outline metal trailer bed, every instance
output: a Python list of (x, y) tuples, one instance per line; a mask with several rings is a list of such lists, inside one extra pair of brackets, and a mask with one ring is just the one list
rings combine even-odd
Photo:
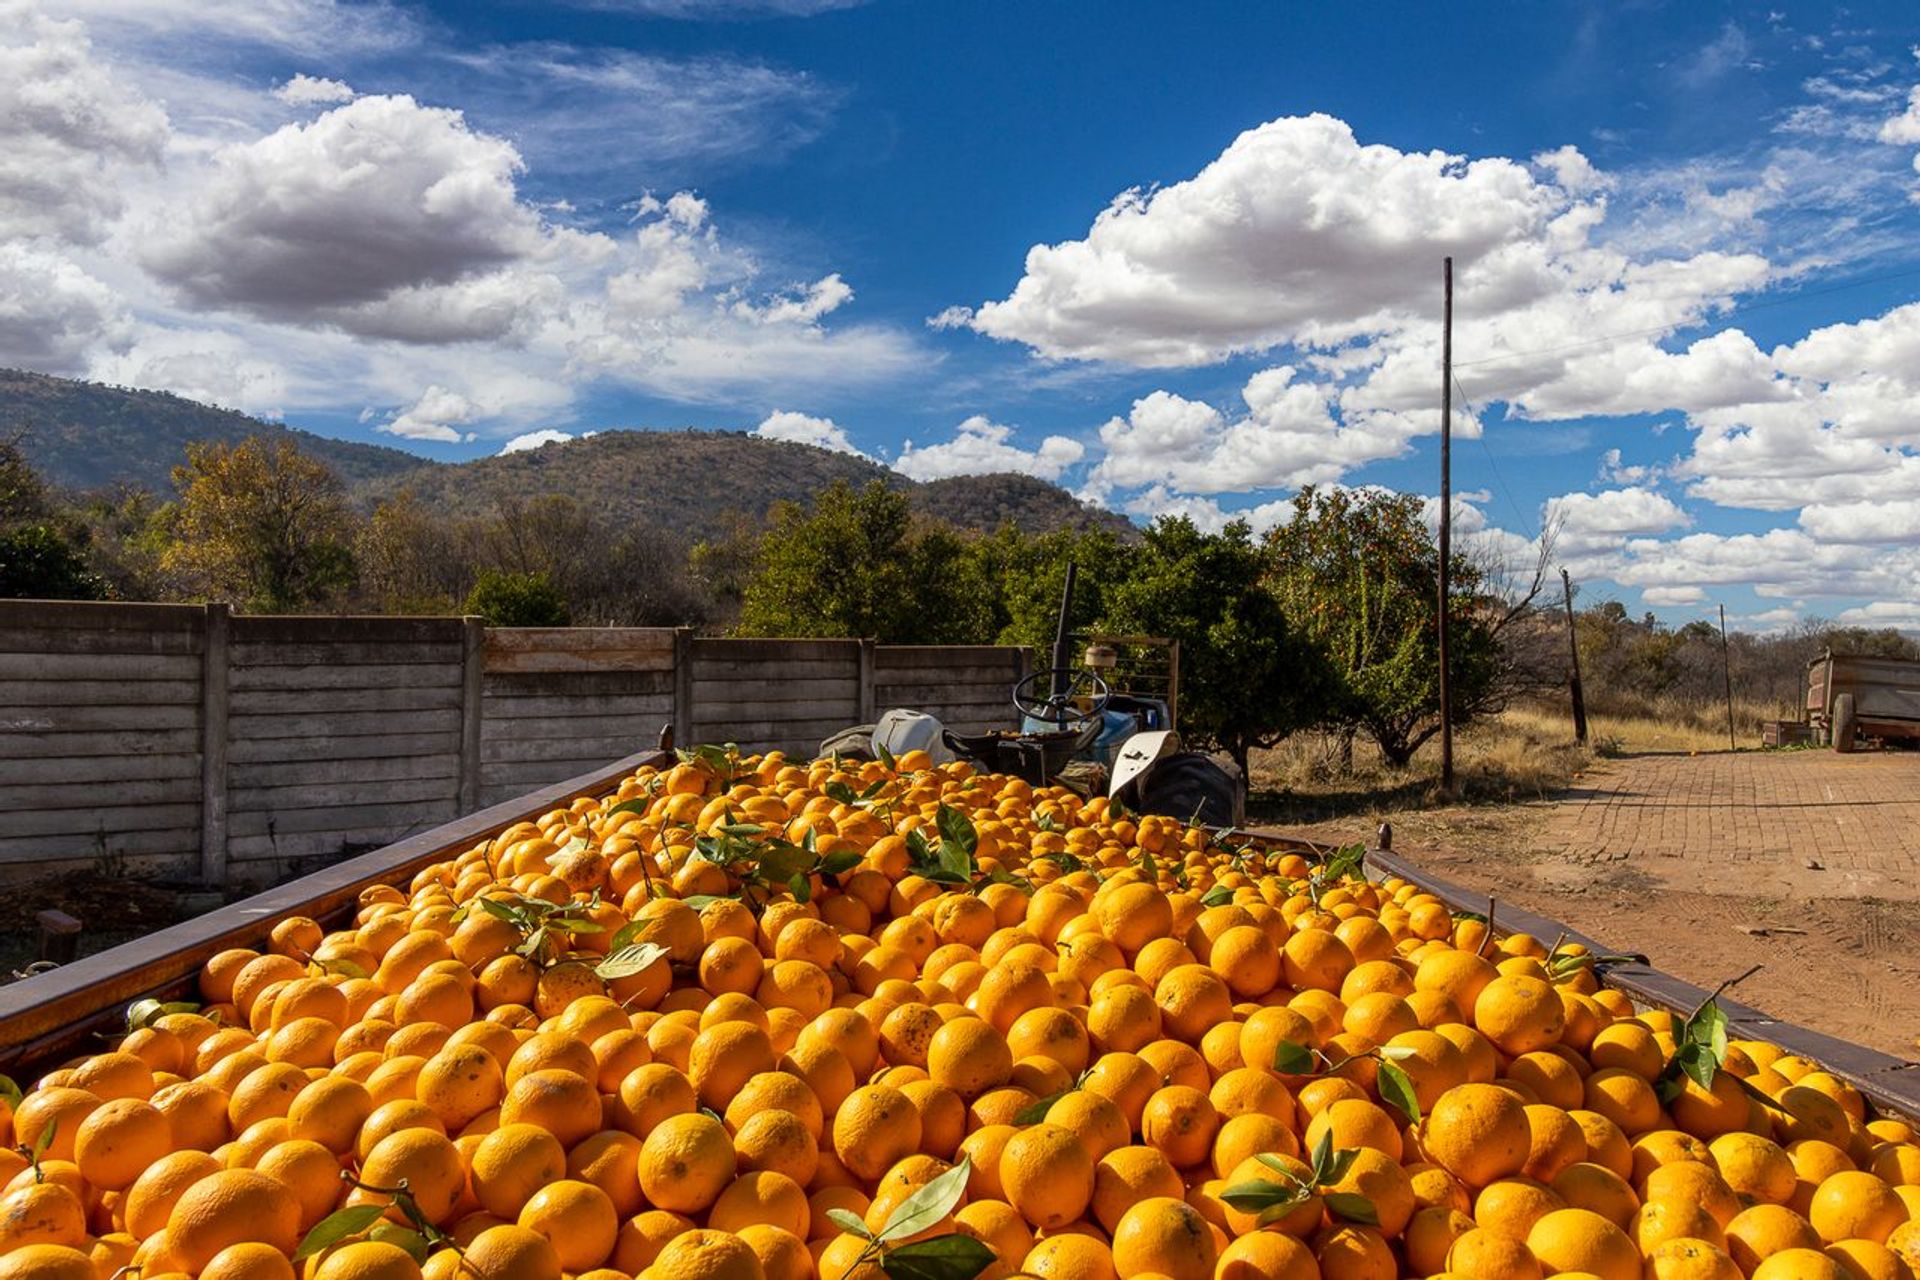
[(1830, 651), (1809, 662), (1804, 710), (1815, 740), (1839, 753), (1852, 752), (1863, 738), (1920, 740), (1920, 661), (1860, 655), (1836, 654)]
[[(189, 994), (206, 959), (224, 949), (262, 943), (276, 920), (298, 913), (328, 923), (348, 916), (360, 891), (375, 884), (405, 884), (420, 868), (582, 796), (603, 794), (642, 765), (668, 763), (670, 736), (663, 734), (662, 750), (637, 753), (604, 767), (458, 819), (160, 932), (0, 988), (0, 1070), (29, 1077), (98, 1046), (99, 1038), (123, 1027), (124, 1010), (136, 999)], [(1861, 1090), (1880, 1112), (1920, 1122), (1920, 1065), (1777, 1019), (1723, 996), (1733, 1035), (1771, 1042), (1817, 1061)], [(1391, 850), (1391, 831), (1383, 827), (1378, 846), (1366, 852), (1367, 869), (1376, 877), (1398, 877), (1436, 895), (1452, 909), (1493, 916), (1496, 931), (1579, 942), (1598, 955), (1612, 954), (1604, 943), (1541, 915), (1505, 903), (1494, 908), (1487, 898), (1423, 870)], [(1648, 965), (1623, 963), (1603, 966), (1601, 979), (1643, 1005), (1688, 1013), (1707, 997), (1707, 991)], [(1307, 854), (1325, 854), (1327, 848), (1274, 829), (1241, 830), (1238, 835)]]
[(97, 1035), (124, 1029), (123, 1013), (130, 1003), (144, 998), (179, 999), (194, 991), (201, 966), (222, 949), (264, 945), (274, 922), (292, 915), (306, 915), (331, 928), (351, 914), (360, 891), (378, 884), (404, 885), (423, 867), (459, 853), (520, 821), (530, 820), (583, 796), (602, 795), (643, 765), (671, 763), (671, 734), (663, 732), (659, 749), (635, 753), (598, 769), (509, 800), (307, 875), (199, 917), (0, 988), (0, 1071), (19, 1076), (98, 1048)]

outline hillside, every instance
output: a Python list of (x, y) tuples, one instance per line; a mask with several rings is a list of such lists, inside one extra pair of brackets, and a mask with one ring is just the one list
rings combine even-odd
[(803, 500), (837, 480), (858, 486), (893, 474), (863, 458), (730, 432), (616, 430), (533, 449), (456, 464), (432, 465), (356, 486), (356, 494), (369, 504), (407, 488), (425, 509), (453, 516), (478, 516), (492, 512), (502, 499), (528, 499), (558, 491), (582, 501), (616, 520), (649, 523), (670, 529), (691, 540), (720, 532), (733, 516), (759, 517), (776, 500)]
[(1133, 527), (1120, 516), (1082, 503), (1054, 484), (1021, 475), (964, 476), (920, 484), (862, 457), (735, 432), (610, 430), (541, 448), (459, 463), (438, 463), (401, 450), (332, 438), (269, 423), (162, 392), (132, 390), (0, 369), (0, 435), (25, 431), (28, 458), (51, 483), (82, 491), (123, 482), (169, 493), (171, 468), (184, 459), (187, 443), (208, 439), (237, 440), (249, 435), (290, 436), (304, 450), (329, 463), (364, 507), (408, 488), (426, 510), (465, 517), (491, 512), (501, 500), (562, 492), (614, 517), (669, 529), (687, 541), (723, 536), (744, 519), (757, 520), (778, 500), (804, 501), (838, 480), (858, 487), (876, 480), (910, 493), (916, 510), (964, 528), (989, 530), (1009, 521), (1033, 533), (1061, 527), (1104, 527), (1126, 537)]
[(806, 445), (765, 439), (738, 431), (612, 431), (503, 456), (427, 467), (363, 484), (358, 491), (369, 502), (408, 488), (425, 508), (453, 515), (477, 515), (493, 509), (501, 498), (527, 498), (550, 492), (566, 493), (590, 502), (616, 518), (662, 526), (691, 541), (719, 536), (740, 518), (756, 519), (777, 501), (804, 502), (837, 480), (858, 487), (876, 481), (909, 492), (916, 510), (964, 528), (990, 530), (1009, 520), (1032, 532), (1064, 527), (1106, 527), (1123, 534), (1133, 528), (1121, 517), (1082, 503), (1056, 485), (1021, 475), (970, 476), (918, 483), (867, 459)]
[(183, 460), (187, 443), (208, 440), (236, 441), (250, 435), (289, 436), (304, 450), (328, 463), (349, 487), (419, 467), (424, 460), (398, 449), (340, 440), (261, 421), (235, 411), (213, 407), (164, 392), (125, 389), (0, 368), (0, 436), (25, 432), (24, 450), (34, 466), (53, 484), (82, 491), (123, 482), (158, 490), (169, 490), (171, 468)]
[(1008, 523), (1029, 531), (1068, 527), (1088, 529), (1103, 528), (1122, 538), (1137, 537), (1138, 529), (1122, 515), (1082, 502), (1055, 484), (1022, 474), (1002, 473), (953, 477), (914, 485), (912, 495), (915, 509), (965, 528), (989, 531)]

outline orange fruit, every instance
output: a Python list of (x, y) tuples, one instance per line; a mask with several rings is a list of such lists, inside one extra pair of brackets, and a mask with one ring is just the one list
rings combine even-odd
[(105, 1102), (82, 1119), (75, 1137), (75, 1162), (88, 1182), (100, 1189), (122, 1190), (132, 1185), (141, 1173), (168, 1153), (173, 1147), (172, 1129), (165, 1115), (143, 1099), (122, 1097)]
[(748, 1243), (733, 1235), (720, 1231), (696, 1229), (675, 1238), (662, 1249), (649, 1270), (653, 1280), (767, 1280), (759, 1258)]
[(1475, 1027), (1503, 1052), (1515, 1056), (1545, 1048), (1557, 1042), (1565, 1026), (1565, 1010), (1555, 989), (1545, 981), (1522, 975), (1501, 975), (1486, 983), (1474, 1000), (1472, 1012)]
[(248, 1242), (230, 1246), (220, 1251), (200, 1273), (200, 1280), (295, 1280), (295, 1272), (292, 1264), (285, 1255), (271, 1246), (256, 1242)]
[(1443, 1093), (1423, 1119), (1419, 1133), (1422, 1152), (1474, 1190), (1521, 1171), (1532, 1154), (1533, 1135), (1526, 1108), (1512, 1093), (1492, 1085), (1467, 1083)]
[(563, 1179), (542, 1188), (529, 1198), (518, 1216), (517, 1223), (546, 1237), (559, 1257), (564, 1271), (581, 1272), (603, 1264), (613, 1252), (620, 1219), (611, 1198), (603, 1191), (590, 1183)]
[(515, 1221), (524, 1206), (540, 1188), (567, 1176), (567, 1154), (557, 1139), (549, 1132), (529, 1124), (506, 1124), (483, 1137), (471, 1155), (471, 1188), (480, 1205), (488, 1212), (504, 1220)]
[(489, 1226), (466, 1245), (459, 1274), (475, 1276), (480, 1280), (561, 1280), (562, 1266), (553, 1245), (539, 1233), (517, 1224)]
[(645, 1199), (658, 1208), (689, 1215), (706, 1211), (735, 1176), (737, 1164), (732, 1142), (721, 1123), (702, 1113), (670, 1116), (645, 1137), (638, 1161), (638, 1177)]
[(932, 1079), (949, 1087), (969, 1101), (983, 1093), (1006, 1084), (1012, 1073), (1013, 1057), (1005, 1038), (983, 1019), (968, 1017), (954, 1019), (941, 1025), (932, 1035), (927, 1047), (926, 1066)]
[(1212, 1280), (1218, 1257), (1213, 1231), (1198, 1211), (1181, 1198), (1153, 1197), (1141, 1200), (1126, 1211), (1113, 1231), (1111, 1248), (1117, 1275), (1124, 1280), (1147, 1274), (1165, 1276), (1175, 1280)]
[(445, 1135), (426, 1128), (404, 1129), (384, 1138), (370, 1150), (360, 1170), (360, 1181), (379, 1187), (397, 1187), (404, 1178), (411, 1194), (423, 1217), (437, 1225), (447, 1222), (468, 1185), (466, 1169), (459, 1150)]
[(1094, 1161), (1086, 1148), (1072, 1131), (1042, 1122), (1022, 1130), (1009, 1139), (1001, 1152), (998, 1174), (1009, 1203), (1033, 1226), (1045, 1229), (1058, 1228), (1080, 1217), (1090, 1204), (1094, 1188)]
[(164, 1229), (174, 1204), (189, 1186), (221, 1169), (223, 1165), (212, 1156), (202, 1152), (189, 1150), (170, 1153), (162, 1157), (141, 1174), (128, 1191), (122, 1205), (126, 1229), (138, 1239), (146, 1239)]
[(0, 1200), (0, 1253), (33, 1245), (80, 1246), (86, 1237), (86, 1213), (79, 1196), (67, 1187), (49, 1182), (31, 1182), (10, 1191)]
[(1602, 1280), (1639, 1280), (1642, 1271), (1639, 1251), (1621, 1228), (1598, 1214), (1578, 1207), (1552, 1211), (1533, 1224), (1525, 1243), (1548, 1272), (1580, 1272), (1592, 1274)]
[(0, 1257), (0, 1280), (97, 1280), (94, 1265), (89, 1255), (69, 1246), (46, 1244), (31, 1244), (22, 1246)]
[(421, 1268), (405, 1250), (392, 1243), (374, 1240), (351, 1241), (328, 1251), (321, 1258), (313, 1273), (314, 1280), (420, 1280)]
[(300, 1208), (281, 1183), (251, 1170), (227, 1169), (212, 1174), (188, 1187), (172, 1207), (165, 1230), (170, 1251), (188, 1268), (197, 1273), (222, 1249), (244, 1242), (264, 1243), (290, 1255), (299, 1239)]
[(916, 1108), (898, 1089), (876, 1084), (857, 1089), (844, 1100), (832, 1123), (832, 1149), (841, 1162), (856, 1175), (870, 1181), (877, 1181), (896, 1161), (920, 1148), (923, 1124)]

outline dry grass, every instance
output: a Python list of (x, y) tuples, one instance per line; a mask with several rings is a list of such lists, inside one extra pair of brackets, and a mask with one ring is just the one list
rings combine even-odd
[[(1550, 801), (1600, 756), (1727, 750), (1725, 729), (1704, 726), (1694, 719), (1599, 716), (1590, 719), (1588, 746), (1574, 742), (1570, 716), (1563, 708), (1515, 707), (1495, 718), (1460, 731), (1455, 740), (1456, 796), (1449, 798), (1439, 790), (1439, 742), (1430, 740), (1404, 770), (1388, 767), (1370, 741), (1355, 739), (1350, 768), (1342, 761), (1340, 740), (1329, 734), (1302, 734), (1252, 757), (1251, 808), (1259, 821), (1300, 824), (1358, 815), (1387, 815), (1454, 804), (1511, 805)], [(1742, 745), (1756, 745), (1749, 735)]]
[[(1697, 718), (1596, 715), (1589, 717), (1589, 743), (1596, 754), (1604, 756), (1642, 754), (1725, 751), (1730, 748), (1724, 720), (1707, 722)], [(1504, 730), (1534, 737), (1571, 739), (1571, 715), (1563, 709), (1550, 710), (1530, 707), (1513, 707), (1493, 723)], [(1758, 730), (1740, 732), (1735, 741), (1742, 747), (1758, 746)]]

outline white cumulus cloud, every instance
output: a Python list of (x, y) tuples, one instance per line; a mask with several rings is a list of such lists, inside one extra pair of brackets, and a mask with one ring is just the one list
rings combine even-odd
[[(1089, 489), (1097, 493), (1160, 484), (1188, 493), (1213, 494), (1334, 482), (1354, 467), (1402, 453), (1412, 437), (1438, 428), (1438, 408), (1403, 410), (1382, 406), (1343, 408), (1332, 385), (1297, 378), (1294, 366), (1281, 366), (1254, 374), (1241, 393), (1248, 412), (1232, 418), (1210, 405), (1160, 390), (1135, 401), (1126, 417), (1111, 418), (1098, 432), (1104, 455), (1089, 477)], [(1477, 424), (1457, 414), (1456, 431), (1463, 435), (1477, 434)]]
[(1348, 125), (1325, 114), (1272, 121), (1244, 133), (1193, 178), (1151, 192), (1127, 191), (1102, 212), (1084, 239), (1030, 249), (1025, 274), (1008, 299), (978, 306), (972, 324), (987, 335), (1024, 342), (1045, 356), (1116, 360), (1144, 366), (1189, 366), (1297, 340), (1331, 343), (1398, 325), (1416, 305), (1430, 311), (1439, 253), (1450, 249), (1465, 267), (1542, 235), (1567, 202), (1560, 192), (1537, 181), (1525, 166), (1503, 158), (1464, 162), (1442, 152), (1412, 153), (1358, 143)]
[(1559, 523), (1559, 551), (1573, 558), (1598, 551), (1617, 550), (1629, 536), (1664, 533), (1691, 525), (1693, 519), (1668, 497), (1649, 489), (1637, 486), (1590, 493), (1574, 493), (1561, 496), (1547, 503), (1544, 514), (1547, 521)]
[(837, 452), (864, 457), (864, 453), (852, 444), (845, 430), (830, 419), (789, 411), (776, 411), (769, 414), (751, 433), (762, 438), (809, 445)]
[(503, 456), (514, 453), (535, 450), (545, 445), (570, 441), (576, 438), (573, 433), (561, 430), (548, 428), (533, 431), (514, 436), (505, 443), (498, 453)]
[[(743, 146), (773, 106), (812, 91), (744, 64), (698, 63), (693, 96), (676, 96), (672, 59), (636, 66), (555, 46), (522, 49), (521, 68), (546, 88), (512, 118), (514, 141), (422, 93), (352, 97), (347, 83), (298, 74), (274, 87), (234, 79), (229, 61), (281, 28), (282, 48), (352, 70), (369, 46), (358, 24), (381, 5), (277, 0), (217, 12), (179, 0), (41, 0), (60, 20), (15, 0), (0, 0), (0, 234), (9, 289), (0, 302), (0, 361), (179, 392), (262, 413), (374, 403), (390, 429), (429, 438), (522, 432), (566, 416), (577, 393), (610, 382), (669, 399), (719, 404), (873, 385), (938, 361), (897, 326), (844, 320), (854, 288), (840, 273), (766, 262), (744, 241), (722, 237), (704, 201), (688, 190), (643, 197), (628, 206), (629, 220), (584, 218), (567, 199), (530, 199), (522, 137), (539, 142), (548, 184), (578, 172), (547, 129), (561, 100), (605, 134), (618, 118), (592, 104), (641, 101), (671, 133), (622, 154), (700, 154), (700, 103), (724, 102), (730, 82), (753, 100), (725, 126)], [(422, 65), (422, 84), (452, 84), (445, 68), (478, 58), (488, 68), (516, 64), (512, 47)], [(171, 122), (155, 100), (194, 108)], [(288, 123), (288, 106), (312, 107), (311, 117)], [(403, 23), (389, 32), (403, 42), (418, 35)]]
[(1023, 449), (1013, 441), (1013, 427), (993, 422), (983, 415), (973, 415), (958, 424), (952, 439), (928, 445), (906, 444), (893, 465), (896, 471), (921, 481), (967, 475), (1014, 473), (1055, 481), (1085, 456), (1084, 446), (1073, 438), (1056, 435), (1047, 436), (1036, 449)]
[(91, 42), (80, 22), (54, 20), (18, 0), (0, 1), (0, 238), (40, 237), (76, 244), (97, 244), (125, 206), (120, 172), (127, 166), (150, 167), (158, 164), (170, 130), (165, 112), (129, 87), (93, 54)]
[(108, 333), (124, 339), (129, 322), (112, 290), (59, 253), (27, 243), (0, 244), (0, 358), (41, 371), (72, 374), (85, 370), (91, 353)]
[(1905, 109), (1901, 114), (1887, 119), (1880, 126), (1877, 136), (1881, 142), (1898, 145), (1920, 143), (1920, 86), (1916, 86), (1910, 91)]
[(1640, 593), (1644, 604), (1655, 607), (1692, 605), (1704, 602), (1707, 595), (1702, 588), (1695, 586), (1656, 586), (1644, 588)]
[(445, 443), (458, 443), (474, 439), (474, 434), (457, 429), (483, 416), (482, 407), (463, 394), (436, 384), (427, 388), (414, 403), (378, 429), (403, 438)]
[(352, 87), (341, 80), (315, 77), (300, 72), (276, 87), (272, 93), (278, 100), (293, 106), (307, 106), (348, 102), (357, 96)]
[(423, 106), (406, 95), (366, 97), (219, 153), (207, 180), (178, 219), (155, 226), (141, 253), (146, 268), (199, 304), (240, 309), (269, 317), (327, 317), (348, 329), (389, 327), (388, 336), (409, 336), (409, 324), (426, 324), (431, 306), (419, 307), (408, 292), (449, 286), (522, 260), (542, 248), (542, 229), (534, 212), (518, 200), (515, 183), (521, 160), (508, 142), (470, 130), (459, 111)]

